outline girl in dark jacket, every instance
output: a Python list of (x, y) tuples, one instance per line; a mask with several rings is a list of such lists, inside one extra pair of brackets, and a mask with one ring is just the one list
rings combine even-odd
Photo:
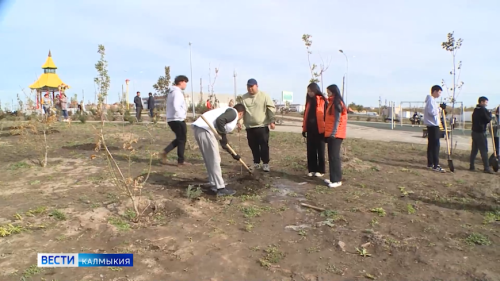
[(324, 136), (327, 140), (329, 163), (329, 168), (330, 180), (326, 179), (325, 182), (330, 188), (340, 187), (342, 184), (341, 157), (340, 152), (342, 143), (346, 136), (347, 114), (347, 108), (341, 97), (339, 89), (337, 85), (331, 85), (327, 87), (328, 99), (328, 106), (325, 115), (325, 132)]
[(325, 111), (327, 106), (327, 102), (317, 83), (310, 83), (307, 88), (307, 92), (305, 110), (303, 119), (302, 136), (307, 139), (307, 152), (308, 174), (309, 177), (315, 176), (318, 177), (322, 177), (325, 172), (325, 140), (324, 136), (325, 128)]

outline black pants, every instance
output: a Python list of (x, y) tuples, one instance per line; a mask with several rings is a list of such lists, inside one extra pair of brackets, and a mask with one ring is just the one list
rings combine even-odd
[(154, 117), (154, 108), (151, 108), (149, 109), (150, 117)]
[(428, 135), (427, 156), (427, 162), (428, 162), (427, 166), (435, 168), (440, 165), (439, 164), (440, 139), (441, 131), (440, 133), (440, 128), (437, 126), (428, 126), (427, 129)]
[(247, 136), (248, 144), (252, 152), (253, 158), (254, 163), (259, 164), (262, 160), (263, 164), (268, 164), (270, 160), (269, 151), (269, 129), (266, 125), (266, 127), (252, 128), (246, 130)]
[(327, 145), (328, 145), (329, 172), (330, 174), (330, 181), (333, 183), (342, 181), (342, 176), (341, 161), (340, 152), (341, 146), (343, 139), (329, 137)]
[(142, 107), (136, 107), (136, 117), (139, 122), (141, 119)]
[(472, 140), (472, 147), (470, 157), (470, 168), (474, 168), (474, 164), (478, 151), (480, 152), (483, 164), (485, 170), (489, 170), (488, 153), (487, 138), (485, 133), (476, 132), (472, 132), (471, 134)]
[(178, 163), (184, 163), (184, 157), (185, 147), (187, 139), (187, 127), (185, 121), (169, 121), (168, 124), (172, 131), (175, 133), (176, 137), (164, 150), (164, 152), (168, 154), (170, 152), (177, 147)]
[(307, 132), (307, 159), (308, 171), (312, 173), (317, 172), (324, 174), (325, 172), (325, 141), (324, 134), (319, 134), (316, 129), (316, 132)]

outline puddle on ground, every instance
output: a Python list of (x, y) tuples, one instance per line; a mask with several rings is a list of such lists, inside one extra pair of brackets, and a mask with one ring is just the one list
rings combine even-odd
[(264, 200), (271, 204), (281, 203), (285, 201), (306, 201), (305, 195), (305, 191), (306, 184), (281, 179), (274, 182), (272, 191)]

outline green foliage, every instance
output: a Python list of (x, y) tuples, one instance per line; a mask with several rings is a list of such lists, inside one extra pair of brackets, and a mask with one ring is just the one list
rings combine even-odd
[(67, 219), (65, 214), (61, 211), (56, 209), (52, 211), (49, 215), (50, 216), (57, 220), (62, 221)]
[(171, 83), (170, 66), (165, 66), (165, 75), (159, 77), (157, 83), (153, 85), (153, 87), (158, 95), (165, 96), (168, 94)]
[(471, 233), (465, 240), (465, 242), (470, 245), (490, 245), (491, 243), (491, 241), (489, 239), (489, 238), (482, 234), (478, 233)]
[(202, 193), (202, 191), (200, 187), (196, 187), (190, 184), (186, 190), (185, 196), (190, 199), (196, 199), (200, 197)]
[(311, 49), (312, 45), (312, 35), (307, 34), (303, 34), (302, 39), (306, 47), (308, 58), (309, 66), (311, 74), (311, 79), (308, 81), (311, 83), (316, 83), (320, 82), (319, 78), (321, 77), (321, 71), (320, 73), (316, 72), (316, 71), (318, 67), (315, 63), (311, 64), (310, 57), (312, 53)]
[(85, 124), (88, 118), (89, 117), (85, 114), (79, 113), (77, 114), (77, 118), (81, 123)]
[(99, 115), (103, 116), (102, 115), (101, 109), (107, 95), (108, 91), (110, 87), (110, 78), (108, 74), (108, 64), (105, 58), (105, 47), (101, 43), (98, 47), (98, 52), (100, 55), (100, 60), (94, 65), (99, 75), (93, 80), (97, 85), (99, 90), (98, 97), (98, 109)]

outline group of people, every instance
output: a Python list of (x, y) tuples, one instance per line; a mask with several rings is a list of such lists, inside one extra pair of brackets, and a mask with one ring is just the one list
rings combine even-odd
[(64, 122), (68, 122), (69, 121), (68, 108), (68, 101), (66, 96), (65, 93), (56, 94), (54, 102), (50, 96), (48, 92), (42, 97), (41, 102), (43, 111), (46, 116), (50, 116), (54, 113), (52, 113), (52, 109), (59, 110), (62, 112)]
[[(135, 98), (134, 96), (134, 101), (136, 112), (136, 118), (138, 122), (142, 121), (141, 117), (143, 108), (143, 104), (140, 91), (137, 91), (136, 96)], [(150, 91), (149, 96), (147, 102), (148, 109), (149, 111), (149, 115), (150, 117), (154, 117), (154, 115), (155, 101), (152, 93)]]
[[(488, 102), (488, 98), (483, 96), (478, 99), (478, 103), (475, 108), (472, 115), (472, 126), (471, 130), (472, 146), (470, 156), (470, 163), (469, 167), (470, 171), (475, 171), (475, 160), (479, 151), (484, 167), (483, 171), (490, 174), (494, 173), (491, 169), (488, 160), (488, 148), (487, 131), (491, 122), (495, 122), (491, 134), (494, 139), (495, 147), (498, 156), (498, 149), (500, 136), (499, 123), (500, 125), (499, 114), (499, 107), (496, 107), (494, 119), (492, 112), (487, 109)], [(427, 167), (437, 172), (446, 172), (439, 164), (439, 158), (441, 131), (443, 127), (442, 123), (446, 122), (443, 117), (446, 112), (446, 103), (439, 104), (437, 100), (440, 96), (442, 92), (441, 86), (436, 85), (431, 88), (431, 94), (426, 97), (426, 104), (424, 112), (424, 125), (427, 126), (428, 137), (427, 156)], [(444, 132), (446, 138), (449, 132)]]
[[(236, 192), (226, 185), (223, 179), (220, 165), (221, 159), (219, 152), (219, 145), (237, 161), (242, 158), (238, 155), (233, 153), (228, 148), (227, 134), (235, 130), (241, 130), (244, 125), (246, 131), (247, 141), (252, 153), (254, 170), (261, 169), (265, 172), (270, 172), (270, 159), (269, 142), (270, 130), (275, 130), (275, 105), (270, 96), (259, 90), (258, 84), (255, 79), (249, 79), (247, 83), (247, 93), (243, 95), (241, 103), (228, 107), (215, 108), (206, 112), (192, 124), (195, 139), (202, 154), (208, 175), (208, 184), (211, 190), (219, 196), (231, 195)], [(330, 179), (324, 181), (330, 187), (337, 187), (342, 185), (342, 177), (340, 153), (340, 146), (346, 135), (347, 109), (341, 97), (339, 89), (336, 85), (332, 85), (327, 88), (328, 98), (324, 97), (319, 86), (315, 83), (311, 83), (307, 88), (307, 99), (303, 127), (303, 135), (307, 140), (308, 176), (323, 177), (325, 172), (325, 143), (327, 143), (330, 166)], [(186, 88), (189, 81), (185, 75), (176, 76), (167, 98), (167, 121), (176, 138), (162, 151), (160, 161), (163, 165), (167, 163), (167, 155), (177, 147), (177, 162), (179, 166), (192, 165), (185, 160), (184, 154), (187, 137), (187, 129), (186, 122), (187, 108), (182, 91)], [(209, 124), (215, 129), (220, 139), (212, 132)]]

